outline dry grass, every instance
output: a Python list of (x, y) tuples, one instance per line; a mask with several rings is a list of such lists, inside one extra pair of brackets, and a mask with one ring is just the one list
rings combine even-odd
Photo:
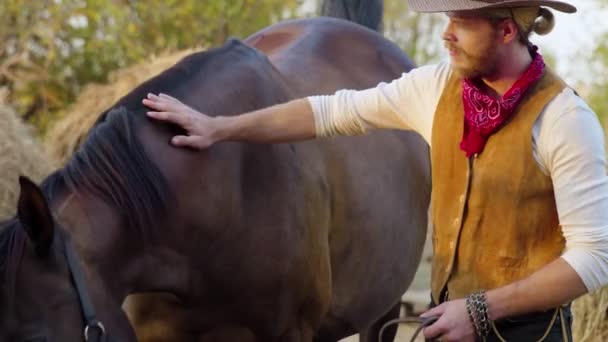
[(19, 175), (25, 175), (37, 182), (41, 180), (52, 171), (52, 165), (42, 149), (29, 126), (25, 125), (13, 110), (9, 107), (0, 105), (0, 143), (0, 221), (9, 218), (15, 214), (16, 203), (19, 193), (18, 179)]
[(574, 319), (573, 328), (573, 335), (574, 341), (581, 342), (599, 342), (608, 341), (608, 287), (604, 287), (580, 298), (574, 301), (572, 306)]
[(99, 115), (121, 98), (140, 84), (170, 67), (184, 57), (197, 50), (185, 50), (176, 53), (152, 59), (151, 61), (117, 71), (110, 76), (108, 84), (94, 84), (86, 87), (73, 105), (69, 108), (64, 116), (50, 127), (44, 139), (49, 156), (59, 165), (63, 165), (76, 149)]

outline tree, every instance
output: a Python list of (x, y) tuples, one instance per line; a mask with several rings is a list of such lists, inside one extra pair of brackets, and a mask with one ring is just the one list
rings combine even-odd
[[(594, 76), (585, 84), (578, 86), (583, 89), (583, 95), (600, 120), (604, 128), (608, 119), (608, 29), (604, 29), (605, 31), (594, 38), (596, 44), (591, 55), (586, 62), (579, 66), (584, 71)], [(608, 0), (596, 0), (597, 11), (608, 11)], [(580, 72), (580, 69), (575, 70)]]
[(602, 35), (598, 40), (599, 44), (595, 49), (592, 55), (592, 59), (590, 63), (594, 77), (590, 88), (591, 90), (588, 99), (590, 106), (595, 111), (605, 128), (608, 117), (608, 32)]
[(430, 62), (436, 62), (444, 51), (440, 36), (446, 21), (444, 16), (440, 14), (418, 13), (408, 10), (407, 1), (401, 0), (385, 0), (384, 31), (385, 35), (402, 47), (409, 56), (419, 65), (426, 64)]

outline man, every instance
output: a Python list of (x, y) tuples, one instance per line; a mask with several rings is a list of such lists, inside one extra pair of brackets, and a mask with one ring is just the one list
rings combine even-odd
[(234, 117), (208, 117), (165, 95), (150, 95), (143, 102), (153, 110), (148, 116), (181, 125), (189, 135), (173, 137), (172, 144), (203, 149), (219, 141), (286, 142), (340, 134), (361, 134), (372, 128), (415, 129), (430, 143), (433, 174), (432, 214), (434, 251), (431, 284), (434, 307), (422, 317), (438, 316), (438, 320), (424, 330), (425, 337), (445, 341), (538, 341), (571, 341), (569, 307), (564, 305), (581, 295), (608, 283), (608, 179), (606, 172), (603, 132), (595, 115), (584, 102), (549, 69), (528, 39), (531, 33), (548, 33), (553, 27), (554, 18), (550, 9), (571, 13), (577, 9), (562, 1), (466, 0), (409, 0), (410, 8), (422, 12), (446, 12), (449, 21), (442, 36), (450, 55), (450, 61), (415, 69), (393, 82), (362, 91), (340, 91), (333, 95), (306, 98)]

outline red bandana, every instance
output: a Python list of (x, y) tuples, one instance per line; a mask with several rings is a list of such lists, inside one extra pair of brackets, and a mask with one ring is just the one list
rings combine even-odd
[(531, 64), (523, 74), (503, 96), (501, 99), (496, 99), (486, 94), (474, 85), (471, 79), (465, 79), (462, 83), (462, 93), (464, 109), (464, 127), (463, 138), (460, 144), (460, 148), (466, 153), (467, 158), (474, 154), (482, 152), (489, 136), (496, 132), (514, 112), (529, 87), (542, 76), (545, 64), (541, 55), (536, 53)]

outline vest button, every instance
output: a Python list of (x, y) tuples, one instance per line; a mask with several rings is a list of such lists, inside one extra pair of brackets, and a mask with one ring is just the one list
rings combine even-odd
[(462, 204), (463, 204), (465, 199), (465, 195), (460, 195), (459, 198), (459, 203)]
[(455, 227), (459, 227), (460, 221), (460, 219), (459, 218), (455, 218), (453, 221), (453, 226)]

